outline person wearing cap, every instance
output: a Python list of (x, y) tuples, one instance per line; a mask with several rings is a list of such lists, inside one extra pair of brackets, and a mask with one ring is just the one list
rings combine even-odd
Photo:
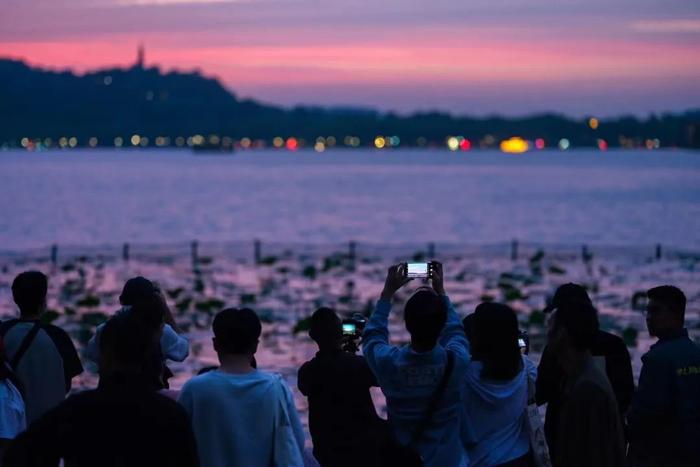
[(664, 285), (647, 290), (648, 302), (646, 312), (646, 320), (649, 334), (659, 339), (642, 358), (643, 363), (637, 391), (627, 417), (629, 425), (630, 453), (632, 465), (640, 467), (666, 466), (671, 467), (687, 467), (700, 465), (700, 347), (690, 339), (684, 324), (686, 297), (678, 287)]
[[(149, 300), (156, 297), (163, 311), (164, 324), (160, 341), (160, 345), (163, 358), (178, 362), (184, 361), (189, 354), (189, 342), (176, 323), (161, 291), (149, 280), (141, 276), (137, 276), (127, 281), (119, 298), (122, 307), (116, 314), (128, 313), (136, 303)], [(88, 360), (98, 363), (100, 358), (99, 345), (100, 334), (104, 326), (104, 322), (96, 328), (95, 334), (88, 343), (83, 354)]]
[[(630, 356), (624, 341), (618, 336), (598, 329), (590, 350), (594, 361), (607, 376), (614, 392), (620, 414), (622, 417), (629, 407), (634, 390), (634, 382)], [(545, 434), (552, 458), (556, 456), (558, 429), (557, 429), (566, 379), (566, 373), (559, 363), (556, 354), (548, 344), (544, 349), (537, 372), (536, 391), (536, 400), (538, 405), (547, 404), (545, 419)], [(578, 284), (567, 283), (557, 289), (550, 303), (543, 311), (550, 316), (556, 309), (569, 302), (580, 302), (588, 304), (592, 303), (585, 288)]]

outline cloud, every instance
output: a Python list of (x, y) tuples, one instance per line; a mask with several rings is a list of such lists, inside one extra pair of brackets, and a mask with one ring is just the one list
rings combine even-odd
[(673, 33), (700, 33), (700, 19), (673, 19), (669, 20), (652, 20), (636, 21), (631, 24), (632, 29), (638, 32), (651, 33), (660, 33), (664, 34)]

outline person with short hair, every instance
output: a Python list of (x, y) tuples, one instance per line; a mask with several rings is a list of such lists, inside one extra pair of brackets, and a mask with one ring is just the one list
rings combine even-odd
[(480, 303), (469, 320), (472, 356), (473, 360), (466, 374), (464, 392), (465, 421), (471, 422), (471, 430), (466, 430), (462, 438), (472, 466), (489, 466), (530, 467), (530, 443), (526, 415), (528, 400), (528, 387), (535, 384), (536, 366), (521, 351), (518, 342), (519, 333), (517, 315), (508, 305), (497, 303)]
[(66, 467), (116, 466), (145, 467), (159, 466), (180, 467), (197, 467), (198, 461), (195, 440), (187, 415), (178, 403), (154, 392), (144, 375), (145, 356), (157, 346), (152, 329), (128, 314), (115, 316), (105, 324), (100, 341), (100, 377), (97, 389), (84, 391), (73, 395), (37, 420), (23, 433), (19, 435), (9, 449), (5, 459), (7, 467), (34, 467), (59, 466), (61, 460)]
[(54, 325), (41, 323), (40, 317), (46, 308), (46, 301), (48, 282), (46, 275), (39, 271), (25, 271), (16, 276), (12, 284), (13, 298), (20, 311), (20, 319), (14, 319), (0, 323), (0, 337), (4, 340), (7, 359), (22, 385), (26, 412), (27, 423), (29, 424), (62, 401), (71, 388), (72, 378), (82, 373), (83, 368), (72, 340), (65, 331)]
[[(631, 402), (634, 389), (634, 381), (630, 354), (622, 338), (614, 334), (598, 329), (591, 348), (591, 353), (595, 362), (606, 374), (614, 391), (621, 417), (623, 417)], [(536, 400), (538, 405), (547, 404), (544, 429), (552, 458), (556, 456), (558, 429), (558, 423), (561, 401), (564, 396), (562, 389), (565, 385), (566, 373), (559, 363), (556, 355), (550, 346), (546, 345), (543, 351), (537, 371), (536, 392)], [(558, 287), (551, 301), (544, 310), (545, 314), (549, 315), (564, 303), (578, 301), (593, 304), (585, 288), (578, 284), (568, 283)]]
[[(460, 436), (460, 428), (462, 408), (461, 396), (463, 384), (470, 358), (469, 347), (460, 320), (444, 290), (442, 264), (433, 261), (432, 287), (419, 287), (404, 306), (404, 322), (411, 339), (410, 344), (400, 347), (389, 345), (388, 317), (392, 307), (391, 301), (394, 294), (411, 280), (405, 275), (406, 264), (392, 265), (388, 271), (383, 291), (364, 332), (363, 352), (387, 399), (388, 421), (397, 443), (412, 450), (419, 455), (425, 466), (455, 467), (468, 465)], [(443, 392), (437, 401), (434, 397), (443, 379), (445, 384)], [(428, 414), (432, 400), (436, 403), (433, 413)], [(416, 432), (423, 430), (416, 440)], [(426, 426), (426, 415), (430, 415)]]
[(642, 358), (643, 364), (636, 393), (627, 417), (629, 426), (630, 446), (630, 456), (635, 466), (646, 467), (660, 466), (679, 467), (697, 466), (700, 461), (700, 347), (689, 338), (687, 330), (684, 326), (686, 298), (682, 291), (675, 286), (665, 285), (647, 290), (648, 303), (646, 311), (646, 321), (649, 334), (659, 339)]
[(309, 400), (309, 427), (313, 444), (313, 455), (323, 467), (380, 466), (381, 447), (380, 442), (386, 428), (376, 413), (369, 388), (378, 384), (365, 359), (341, 348), (343, 339), (341, 321), (333, 309), (321, 307), (311, 315), (309, 335), (317, 344), (319, 349), (314, 358), (302, 365), (298, 372), (298, 388)]
[(252, 358), (257, 350), (262, 327), (256, 312), (248, 308), (227, 308), (217, 314), (213, 322), (213, 345), (220, 362), (220, 368), (193, 378), (183, 386), (178, 400), (189, 416), (197, 440), (200, 463), (204, 467), (244, 466), (249, 467), (268, 467), (272, 465), (282, 465), (299, 466), (303, 464), (304, 434), (290, 390), (280, 375), (257, 370), (251, 366)]
[[(119, 298), (122, 308), (116, 312), (115, 316), (124, 313), (130, 313), (136, 303), (157, 300), (158, 307), (146, 307), (141, 309), (151, 310), (158, 315), (145, 315), (141, 317), (146, 320), (153, 320), (159, 318), (163, 322), (162, 331), (159, 335), (161, 352), (163, 361), (167, 359), (178, 362), (184, 361), (189, 354), (189, 341), (177, 325), (174, 319), (161, 290), (151, 281), (141, 276), (136, 276), (126, 281)], [(100, 336), (104, 323), (97, 326), (95, 333), (86, 346), (83, 352), (84, 357), (98, 364), (100, 358), (99, 345)], [(166, 366), (163, 367), (164, 375), (162, 381), (162, 388), (168, 388), (167, 379), (172, 375)]]
[(556, 467), (625, 467), (625, 447), (622, 423), (614, 393), (607, 377), (595, 362), (591, 353), (599, 328), (597, 313), (592, 305), (583, 301), (569, 301), (561, 304), (554, 312), (549, 324), (548, 343), (559, 364), (566, 374), (559, 413), (557, 443), (553, 462)]

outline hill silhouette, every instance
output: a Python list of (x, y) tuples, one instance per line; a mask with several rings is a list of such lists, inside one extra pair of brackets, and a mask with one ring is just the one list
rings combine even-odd
[(364, 144), (369, 144), (378, 135), (397, 135), (403, 147), (434, 143), (443, 146), (446, 136), (462, 135), (475, 142), (495, 142), (516, 135), (528, 139), (543, 138), (548, 147), (556, 145), (560, 138), (566, 138), (575, 146), (597, 146), (598, 139), (604, 139), (610, 147), (622, 145), (644, 145), (646, 140), (658, 138), (663, 146), (700, 147), (700, 109), (675, 115), (669, 114), (641, 119), (631, 117), (603, 120), (597, 130), (590, 128), (586, 119), (576, 120), (560, 115), (548, 114), (519, 118), (471, 118), (436, 112), (427, 112), (404, 116), (370, 110), (309, 107), (284, 108), (240, 99), (214, 79), (203, 76), (197, 72), (163, 72), (156, 67), (135, 66), (128, 68), (105, 69), (80, 75), (33, 68), (21, 61), (0, 58), (0, 145), (18, 146), (21, 138), (46, 138), (75, 137), (85, 146), (88, 138), (95, 137), (104, 145), (112, 145), (113, 138), (137, 134), (154, 139), (159, 136), (221, 135), (236, 139), (245, 137), (270, 141), (276, 136), (301, 138), (313, 142), (316, 137), (333, 135), (340, 143), (346, 135), (358, 136)]

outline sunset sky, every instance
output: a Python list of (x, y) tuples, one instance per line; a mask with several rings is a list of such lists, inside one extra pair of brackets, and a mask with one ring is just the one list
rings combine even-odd
[(3, 0), (0, 18), (0, 56), (24, 59), (34, 65), (80, 71), (132, 64), (139, 43), (146, 45), (146, 63), (167, 69), (198, 70), (218, 78), (237, 95), (289, 106), (300, 103), (325, 105), (368, 106), (405, 113), (417, 110), (440, 109), (462, 114), (498, 114), (519, 115), (551, 110), (576, 116), (677, 111), (700, 106), (700, 0), (166, 0)]

